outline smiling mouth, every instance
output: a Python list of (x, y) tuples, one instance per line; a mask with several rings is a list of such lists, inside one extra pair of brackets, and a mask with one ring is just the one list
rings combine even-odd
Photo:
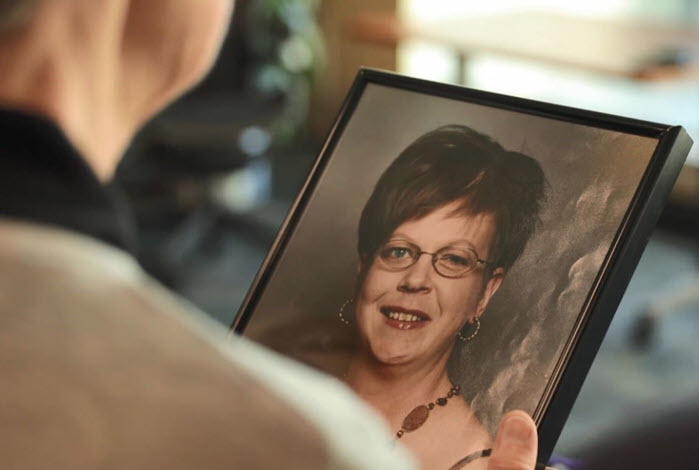
[(415, 310), (408, 310), (401, 307), (391, 306), (384, 306), (380, 308), (381, 314), (387, 319), (387, 323), (391, 326), (400, 329), (409, 329), (418, 328), (426, 325), (431, 319), (426, 313)]

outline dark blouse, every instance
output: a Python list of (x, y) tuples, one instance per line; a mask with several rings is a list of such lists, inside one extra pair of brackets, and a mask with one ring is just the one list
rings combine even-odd
[(135, 254), (136, 238), (130, 214), (115, 187), (109, 185), (103, 185), (92, 170), (58, 127), (46, 118), (14, 110), (0, 109), (0, 215), (23, 220), (58, 226), (94, 237)]

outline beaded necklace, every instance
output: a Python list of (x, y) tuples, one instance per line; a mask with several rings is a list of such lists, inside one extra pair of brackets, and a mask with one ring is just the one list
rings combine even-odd
[(431, 402), (426, 405), (420, 405), (414, 408), (404, 419), (401, 427), (396, 434), (397, 439), (399, 439), (403, 436), (405, 432), (411, 432), (421, 427), (427, 420), (431, 411), (437, 406), (446, 406), (450, 398), (459, 395), (460, 391), (460, 386), (452, 386), (446, 396), (437, 398), (434, 402)]
[[(425, 405), (420, 405), (414, 408), (404, 419), (401, 427), (396, 434), (396, 438), (400, 439), (406, 432), (410, 432), (420, 428), (427, 420), (431, 411), (437, 406), (443, 407), (447, 405), (449, 399), (460, 394), (460, 386), (452, 386), (445, 397), (440, 397)], [(458, 470), (472, 462), (480, 458), (489, 457), (492, 449), (483, 449), (483, 450), (472, 453), (460, 460), (455, 464), (448, 470)]]

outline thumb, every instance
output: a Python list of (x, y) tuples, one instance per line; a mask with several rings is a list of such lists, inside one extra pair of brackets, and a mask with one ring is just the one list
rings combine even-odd
[(536, 464), (537, 450), (537, 429), (532, 419), (524, 411), (513, 411), (506, 414), (500, 424), (497, 433), (491, 456), (489, 460), (488, 470), (533, 470)]

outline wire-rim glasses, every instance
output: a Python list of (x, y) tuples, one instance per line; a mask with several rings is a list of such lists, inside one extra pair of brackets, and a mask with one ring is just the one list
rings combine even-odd
[(401, 271), (407, 269), (415, 264), (423, 254), (431, 255), (433, 267), (438, 274), (447, 278), (459, 278), (465, 276), (479, 265), (487, 266), (492, 264), (491, 262), (480, 258), (475, 250), (469, 248), (453, 247), (445, 247), (434, 253), (423, 251), (415, 244), (401, 240), (387, 242), (378, 250), (377, 257), (383, 267), (390, 271)]

